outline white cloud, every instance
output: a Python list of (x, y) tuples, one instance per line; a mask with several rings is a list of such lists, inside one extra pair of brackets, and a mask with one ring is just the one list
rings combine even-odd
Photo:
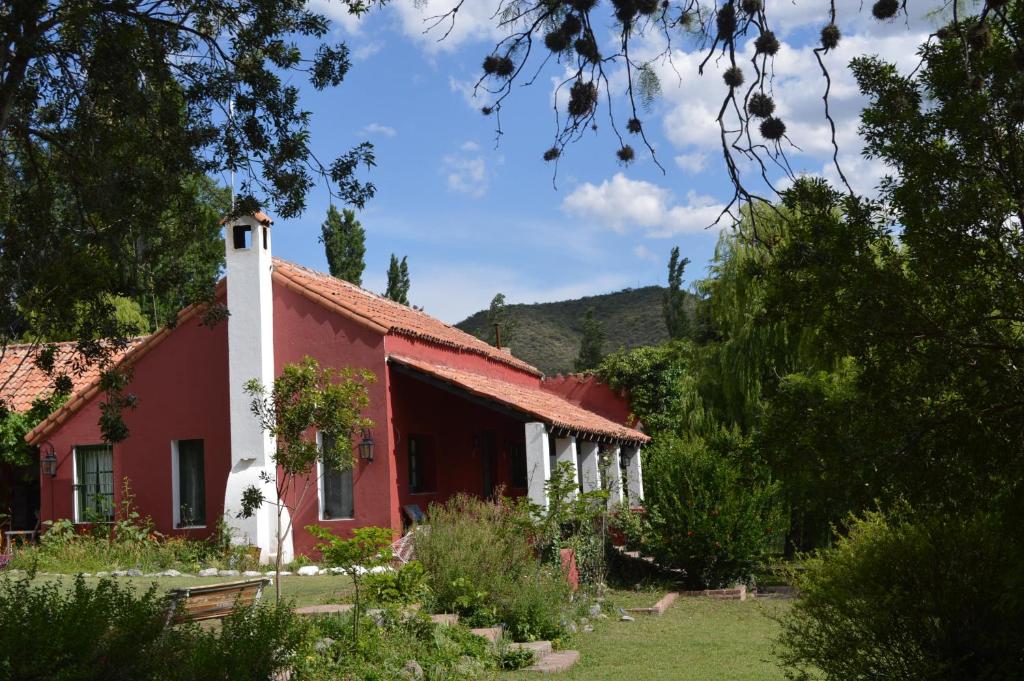
[(702, 152), (695, 152), (677, 155), (674, 160), (681, 169), (690, 174), (696, 174), (700, 172), (705, 168), (708, 158), (707, 154)]
[(382, 41), (372, 41), (358, 46), (352, 50), (352, 56), (357, 61), (363, 61), (375, 55), (383, 49), (385, 45)]
[(345, 4), (328, 0), (308, 0), (306, 6), (308, 10), (322, 15), (339, 24), (343, 31), (351, 35), (357, 35), (360, 31), (360, 24), (362, 20), (367, 15), (358, 16), (350, 13)]
[(487, 193), (491, 173), (488, 167), (487, 159), (480, 151), (479, 145), (474, 142), (467, 142), (460, 146), (460, 153), (447, 155), (442, 158), (442, 169), (445, 174), (447, 185), (450, 191), (466, 194), (478, 199)]
[(588, 182), (579, 186), (564, 199), (562, 205), (563, 210), (578, 217), (594, 221), (617, 232), (622, 233), (638, 229), (651, 237), (666, 237), (677, 234), (699, 232), (713, 225), (724, 207), (714, 199), (691, 191), (687, 195), (685, 204), (678, 204), (669, 190), (646, 181), (629, 179), (621, 173), (617, 173), (609, 180), (604, 180), (599, 186)]
[(394, 137), (397, 133), (394, 128), (374, 122), (369, 124), (362, 129), (362, 133), (370, 135), (382, 135), (388, 137)]
[(633, 254), (639, 259), (657, 263), (659, 260), (658, 256), (646, 246), (642, 244), (636, 245), (633, 250)]
[(505, 34), (498, 24), (498, 11), (505, 0), (468, 0), (462, 4), (454, 16), (444, 17), (457, 3), (453, 0), (420, 0), (412, 2), (406, 1), (391, 5), (398, 14), (401, 28), (406, 35), (420, 44), (427, 52), (452, 52), (467, 42), (497, 40)]

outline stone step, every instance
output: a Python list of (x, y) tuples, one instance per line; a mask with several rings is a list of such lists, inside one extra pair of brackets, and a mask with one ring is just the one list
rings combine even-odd
[(488, 628), (475, 628), (471, 629), (472, 633), (482, 637), (492, 642), (496, 642), (502, 635), (502, 627), (490, 627)]
[(549, 653), (540, 658), (534, 665), (524, 668), (524, 671), (544, 673), (555, 673), (568, 670), (578, 662), (580, 658), (580, 652), (575, 650), (563, 650)]
[(520, 650), (524, 649), (532, 651), (538, 659), (553, 652), (553, 647), (551, 641), (532, 641), (534, 642), (516, 643), (509, 644), (509, 648)]
[(449, 613), (442, 613), (440, 614), (434, 614), (430, 615), (430, 618), (434, 623), (444, 625), (453, 626), (459, 623), (459, 617), (457, 614)]
[(323, 604), (321, 605), (306, 606), (294, 609), (295, 614), (310, 616), (315, 615), (337, 614), (347, 612), (354, 607), (352, 604)]

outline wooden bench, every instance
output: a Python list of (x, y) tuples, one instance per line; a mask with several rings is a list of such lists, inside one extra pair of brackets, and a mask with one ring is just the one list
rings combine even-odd
[(236, 608), (251, 605), (260, 599), (263, 591), (273, 581), (267, 577), (249, 580), (238, 581), (174, 589), (168, 592), (169, 604), (168, 623), (194, 622), (204, 620), (224, 618)]

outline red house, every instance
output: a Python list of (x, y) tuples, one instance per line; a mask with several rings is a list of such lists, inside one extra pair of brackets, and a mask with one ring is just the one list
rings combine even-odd
[[(98, 425), (102, 395), (95, 376), (81, 382), (68, 402), (37, 426), (26, 438), (43, 452), (56, 452), (57, 474), (40, 479), (40, 519), (71, 518), (80, 523), (108, 513), (120, 500), (121, 481), (128, 478), (141, 511), (152, 516), (159, 532), (200, 537), (208, 535), (222, 516), (233, 526), (236, 541), (258, 546), (265, 561), (275, 552), (275, 515), (268, 503), (252, 519), (237, 519), (242, 489), (277, 475), (271, 459), (275, 443), (260, 430), (242, 385), (255, 377), (268, 386), (285, 365), (311, 355), (323, 366), (365, 368), (376, 375), (366, 415), (371, 419), (372, 459), (359, 458), (352, 471), (318, 470), (314, 494), (308, 494), (298, 508), (282, 559), (310, 551), (315, 540), (302, 528), (315, 522), (340, 532), (369, 524), (402, 531), (407, 509), (422, 508), (462, 491), (487, 496), (499, 489), (546, 504), (544, 486), (555, 461), (572, 462), (584, 491), (606, 483), (613, 503), (643, 500), (639, 446), (649, 438), (628, 425), (628, 404), (596, 382), (561, 378), (548, 382), (536, 368), (426, 314), (321, 273), (271, 257), (271, 220), (261, 213), (226, 226), (226, 276), (217, 291), (230, 312), (226, 323), (201, 325), (197, 308), (184, 309), (176, 326), (143, 339), (119, 361), (133, 370), (128, 392), (137, 397), (137, 407), (125, 413), (130, 437), (113, 445), (103, 443)], [(609, 454), (607, 469), (599, 470), (600, 451)]]

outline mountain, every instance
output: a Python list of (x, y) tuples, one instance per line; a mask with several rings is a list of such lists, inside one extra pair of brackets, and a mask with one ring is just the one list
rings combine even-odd
[[(644, 288), (628, 289), (613, 293), (551, 303), (513, 304), (507, 307), (518, 325), (509, 345), (514, 355), (536, 366), (548, 375), (571, 372), (580, 347), (582, 321), (588, 309), (593, 308), (597, 319), (602, 323), (606, 335), (605, 352), (610, 353), (622, 347), (629, 348), (660, 343), (668, 338), (662, 312), (662, 301), (665, 288), (658, 286), (649, 286)], [(455, 325), (459, 328), (481, 338), (488, 339), (493, 330), (488, 327), (487, 310), (482, 310)]]

